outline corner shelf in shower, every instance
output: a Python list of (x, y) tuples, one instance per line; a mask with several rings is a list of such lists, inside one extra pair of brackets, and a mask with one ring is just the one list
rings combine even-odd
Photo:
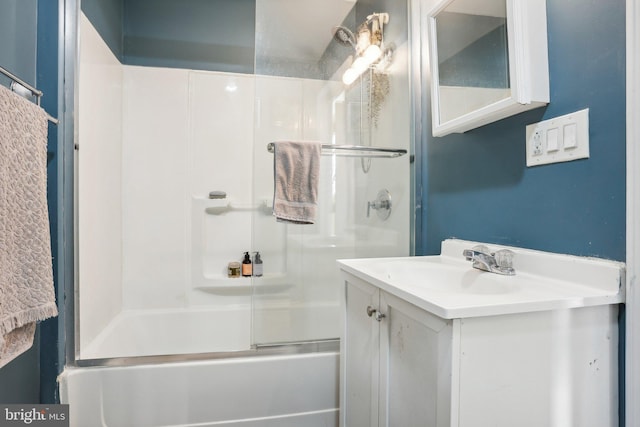
[[(322, 155), (332, 155), (348, 157), (382, 158), (393, 158), (402, 156), (407, 154), (407, 149), (401, 149), (369, 146), (351, 145), (322, 144)], [(271, 142), (267, 144), (267, 151), (273, 154), (275, 147), (275, 142)]]

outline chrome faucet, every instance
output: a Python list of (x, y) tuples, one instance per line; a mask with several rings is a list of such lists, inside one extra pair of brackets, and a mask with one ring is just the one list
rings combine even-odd
[(482, 244), (471, 249), (467, 249), (462, 252), (467, 261), (473, 261), (472, 267), (478, 269), (485, 271), (503, 275), (515, 275), (515, 270), (512, 265), (512, 261), (514, 254), (514, 252), (505, 249), (490, 253), (487, 247)]

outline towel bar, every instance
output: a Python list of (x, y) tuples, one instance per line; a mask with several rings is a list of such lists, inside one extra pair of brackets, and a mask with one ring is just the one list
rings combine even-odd
[[(36, 103), (39, 107), (42, 95), (43, 97), (43, 92), (32, 86), (27, 83), (6, 69), (0, 66), (0, 74), (1, 74), (9, 78), (12, 82), (10, 86), (11, 90), (18, 93), (23, 96), (24, 89), (25, 90), (31, 93), (36, 99)], [(47, 113), (47, 119), (54, 124), (59, 124), (59, 120), (53, 117)]]
[[(344, 145), (322, 144), (322, 155), (332, 155), (354, 157), (366, 157), (389, 158), (399, 157), (407, 154), (407, 150), (403, 149), (386, 148), (354, 145)], [(267, 152), (274, 153), (274, 143), (272, 142), (267, 144)]]

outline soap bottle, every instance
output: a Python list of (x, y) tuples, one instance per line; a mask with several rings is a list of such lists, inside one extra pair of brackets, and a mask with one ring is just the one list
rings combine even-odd
[(263, 274), (263, 263), (259, 252), (256, 252), (255, 254), (253, 266), (253, 275), (257, 277), (261, 277)]
[(245, 252), (244, 257), (244, 259), (242, 263), (242, 276), (245, 277), (251, 277), (252, 275), (252, 263), (250, 257), (249, 252)]

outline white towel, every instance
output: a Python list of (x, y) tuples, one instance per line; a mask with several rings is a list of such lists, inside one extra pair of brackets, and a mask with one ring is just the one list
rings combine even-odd
[(53, 280), (46, 187), (47, 147), (47, 116), (43, 109), (0, 85), (0, 368), (32, 346), (36, 322), (57, 315)]
[(302, 142), (282, 141), (274, 143), (274, 192), (273, 213), (278, 221), (299, 224), (313, 224), (315, 221), (318, 191), (318, 180), (320, 165), (321, 144), (314, 142)]

